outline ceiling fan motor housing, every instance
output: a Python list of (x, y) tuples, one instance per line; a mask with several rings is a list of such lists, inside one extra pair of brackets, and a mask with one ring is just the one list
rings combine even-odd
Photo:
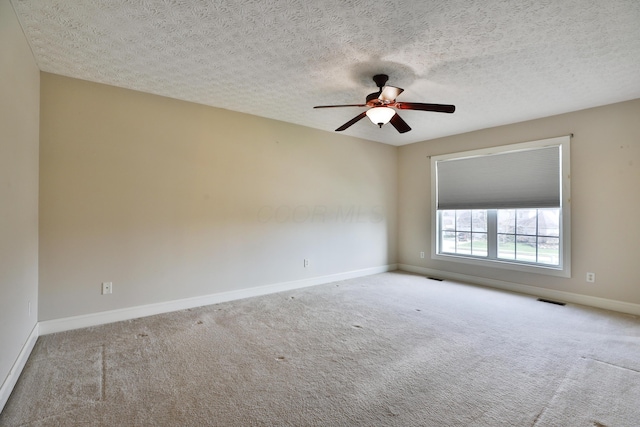
[(388, 75), (384, 74), (378, 74), (373, 76), (373, 79), (380, 91), (369, 94), (366, 98), (366, 102), (368, 103), (371, 101), (378, 99), (382, 92), (382, 90), (388, 80)]
[(384, 74), (378, 74), (373, 76), (373, 79), (376, 84), (380, 89), (385, 86), (385, 85), (388, 80), (388, 75)]

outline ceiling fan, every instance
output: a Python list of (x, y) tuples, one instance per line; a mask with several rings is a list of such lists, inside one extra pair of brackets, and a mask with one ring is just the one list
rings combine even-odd
[(366, 104), (329, 105), (321, 106), (315, 106), (314, 108), (357, 107), (370, 107), (367, 111), (363, 112), (335, 130), (338, 131), (343, 131), (351, 126), (366, 116), (368, 116), (373, 123), (381, 127), (385, 124), (390, 122), (400, 134), (410, 131), (411, 127), (398, 115), (394, 109), (405, 110), (415, 110), (448, 113), (452, 113), (456, 110), (454, 105), (435, 104), (406, 102), (397, 102), (395, 98), (403, 92), (402, 88), (390, 86), (385, 86), (389, 76), (383, 74), (379, 74), (372, 77), (380, 91), (369, 94), (366, 98)]

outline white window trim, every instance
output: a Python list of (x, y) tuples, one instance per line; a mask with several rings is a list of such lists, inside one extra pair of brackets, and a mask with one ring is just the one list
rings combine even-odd
[[(436, 260), (468, 264), (492, 268), (504, 269), (569, 278), (571, 277), (571, 225), (570, 166), (570, 135), (560, 137), (468, 151), (434, 156), (430, 157), (431, 177), (431, 259)], [(529, 265), (505, 260), (490, 260), (474, 258), (453, 254), (438, 254), (438, 247), (437, 182), (436, 161), (502, 153), (526, 149), (547, 147), (550, 146), (560, 146), (561, 152), (561, 195), (560, 266)]]

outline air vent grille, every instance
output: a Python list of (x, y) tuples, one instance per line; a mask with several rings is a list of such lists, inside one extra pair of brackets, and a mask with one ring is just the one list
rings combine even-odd
[(538, 298), (537, 301), (553, 304), (561, 306), (565, 306), (567, 304), (562, 302), (550, 300), (548, 299)]

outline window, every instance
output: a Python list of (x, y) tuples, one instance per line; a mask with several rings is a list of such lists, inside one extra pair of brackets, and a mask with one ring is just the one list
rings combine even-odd
[(443, 253), (472, 255), (475, 256), (487, 256), (487, 210), (440, 210), (442, 228), (441, 237), (441, 247)]
[(432, 157), (431, 161), (432, 179), (432, 227), (433, 233), (432, 258), (570, 277), (569, 150), (570, 136), (552, 139)]

